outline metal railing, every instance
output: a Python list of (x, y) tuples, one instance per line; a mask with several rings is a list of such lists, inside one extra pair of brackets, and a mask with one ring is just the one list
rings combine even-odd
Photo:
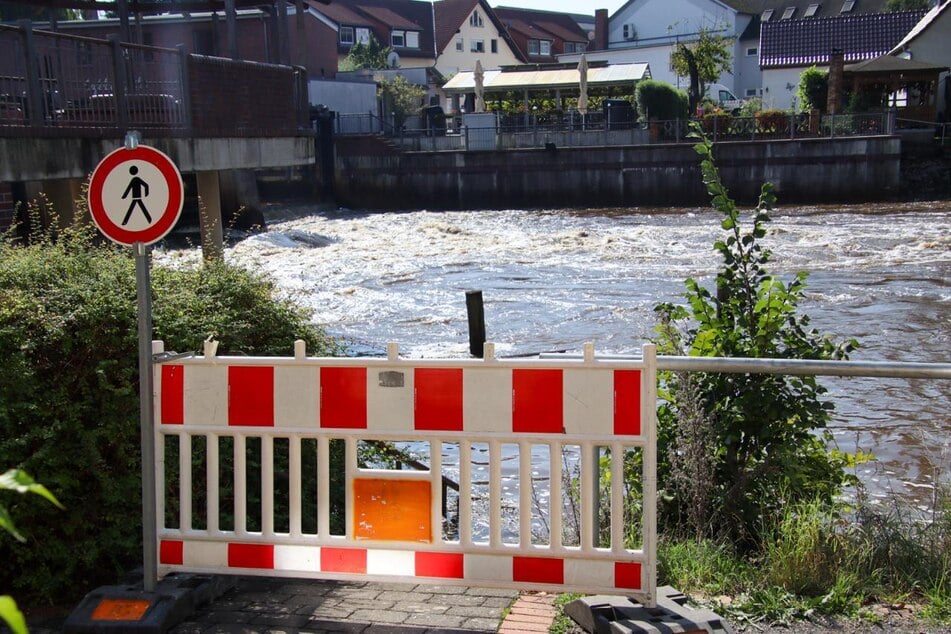
[[(305, 94), (303, 69), (188, 55), (182, 46), (172, 49), (120, 42), (115, 35), (106, 40), (34, 30), (28, 20), (16, 26), (0, 25), (0, 117), (0, 133), (17, 136), (100, 136), (121, 134), (131, 128), (162, 136), (196, 135), (200, 136), (285, 135), (307, 130), (307, 106), (299, 97)], [(207, 77), (228, 76), (209, 87)], [(215, 100), (207, 99), (207, 93), (214, 93)]]
[[(656, 120), (644, 123), (606, 121), (604, 117), (594, 117), (591, 121), (569, 118), (539, 122), (518, 123), (488, 127), (465, 126), (458, 122), (451, 122), (449, 128), (394, 126), (372, 114), (338, 115), (336, 129), (338, 134), (380, 134), (392, 138), (398, 146), (409, 151), (464, 151), (539, 148), (694, 143), (689, 136), (691, 124), (698, 119)], [(892, 112), (833, 115), (814, 115), (807, 113), (785, 113), (781, 115), (737, 117), (728, 114), (704, 116), (698, 123), (713, 142), (744, 141), (766, 141), (871, 136), (895, 133), (895, 119)]]

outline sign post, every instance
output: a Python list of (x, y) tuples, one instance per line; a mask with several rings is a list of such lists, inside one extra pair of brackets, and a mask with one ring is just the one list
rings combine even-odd
[(183, 200), (183, 185), (179, 169), (168, 156), (154, 148), (138, 144), (138, 133), (131, 132), (126, 135), (125, 145), (106, 156), (95, 169), (90, 180), (88, 204), (93, 221), (105, 236), (116, 243), (133, 247), (136, 261), (138, 328), (138, 365), (140, 381), (140, 421), (142, 464), (143, 552), (143, 587), (146, 592), (153, 592), (157, 579), (157, 558), (155, 456), (152, 361), (152, 328), (149, 247), (169, 233), (180, 217)]

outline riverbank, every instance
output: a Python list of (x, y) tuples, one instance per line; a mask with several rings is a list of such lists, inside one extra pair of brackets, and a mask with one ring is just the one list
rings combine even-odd
[(951, 151), (945, 151), (943, 155), (927, 156), (913, 156), (903, 157), (901, 162), (899, 199), (904, 201), (947, 200), (951, 199)]

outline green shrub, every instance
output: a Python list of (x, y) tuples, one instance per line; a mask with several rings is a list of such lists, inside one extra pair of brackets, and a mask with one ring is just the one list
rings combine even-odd
[(637, 109), (642, 121), (649, 119), (664, 120), (683, 119), (688, 117), (688, 98), (686, 92), (677, 89), (668, 83), (656, 80), (644, 80), (637, 83), (635, 94)]
[[(762, 527), (792, 501), (821, 499), (830, 503), (844, 485), (855, 480), (844, 472), (852, 457), (825, 448), (831, 437), (826, 428), (833, 406), (821, 398), (826, 391), (813, 376), (695, 373), (687, 386), (682, 375), (661, 372), (660, 395), (667, 401), (658, 409), (659, 437), (659, 473), (670, 496), (662, 510), (670, 524), (753, 547), (760, 541)], [(740, 213), (723, 184), (713, 160), (712, 144), (706, 138), (695, 147), (702, 159), (701, 172), (714, 206), (722, 215), (723, 238), (713, 245), (722, 258), (712, 289), (695, 280), (686, 280), (686, 306), (663, 304), (656, 307), (660, 317), (658, 345), (661, 354), (753, 358), (843, 359), (857, 344), (853, 341), (838, 343), (809, 328), (809, 317), (799, 313), (798, 305), (804, 293), (806, 273), (800, 273), (787, 283), (766, 271), (772, 253), (761, 244), (774, 198), (770, 183), (764, 185), (749, 227), (745, 227)], [(706, 526), (690, 525), (685, 509), (697, 504), (697, 492), (691, 486), (675, 487), (670, 456), (678, 454), (678, 429), (685, 419), (699, 418), (712, 428), (713, 483), (702, 483), (705, 508), (715, 509)], [(691, 394), (697, 394), (698, 407), (688, 406)]]
[[(40, 477), (57, 495), (67, 512), (18, 502), (10, 510), (21, 519), (28, 537), (43, 535), (44, 550), (30, 553), (0, 543), (0, 587), (9, 588), (31, 605), (71, 600), (99, 584), (111, 583), (141, 562), (140, 456), (135, 273), (131, 250), (93, 246), (89, 231), (65, 231), (56, 242), (42, 236), (31, 246), (14, 245), (9, 239), (0, 239), (0, 398), (0, 455), (12, 464)], [(310, 321), (310, 313), (289, 300), (277, 298), (273, 282), (233, 266), (217, 265), (197, 270), (153, 270), (154, 336), (165, 340), (167, 350), (199, 350), (204, 339), (212, 334), (220, 341), (219, 352), (259, 355), (292, 355), (294, 339), (305, 339), (310, 354), (334, 352), (334, 346)]]
[(828, 82), (828, 72), (819, 70), (815, 65), (801, 72), (797, 95), (801, 110), (807, 112), (814, 109), (825, 112), (827, 104)]

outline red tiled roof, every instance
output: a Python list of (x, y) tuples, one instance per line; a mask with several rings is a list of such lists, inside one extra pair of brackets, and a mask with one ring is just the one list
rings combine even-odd
[(789, 66), (827, 65), (832, 49), (842, 49), (846, 63), (874, 58), (887, 53), (913, 28), (924, 15), (922, 11), (851, 15), (829, 18), (773, 21), (762, 23), (760, 35), (760, 64), (762, 68)]
[(440, 0), (433, 5), (435, 11), (437, 51), (442, 52), (454, 38), (456, 33), (464, 21), (479, 2), (479, 0)]
[(395, 12), (389, 8), (382, 6), (369, 6), (362, 3), (358, 5), (360, 10), (381, 22), (390, 26), (390, 27), (414, 30), (423, 30), (423, 26)]
[[(333, 0), (329, 6), (316, 6), (316, 10), (339, 25), (351, 26), (370, 27), (376, 39), (384, 46), (389, 46), (391, 33), (395, 29), (419, 31), (419, 50), (396, 47), (398, 52), (414, 55), (432, 55), (434, 38), (433, 29), (433, 8), (430, 2), (423, 0)], [(350, 44), (338, 44), (338, 51), (343, 54), (348, 53)]]

